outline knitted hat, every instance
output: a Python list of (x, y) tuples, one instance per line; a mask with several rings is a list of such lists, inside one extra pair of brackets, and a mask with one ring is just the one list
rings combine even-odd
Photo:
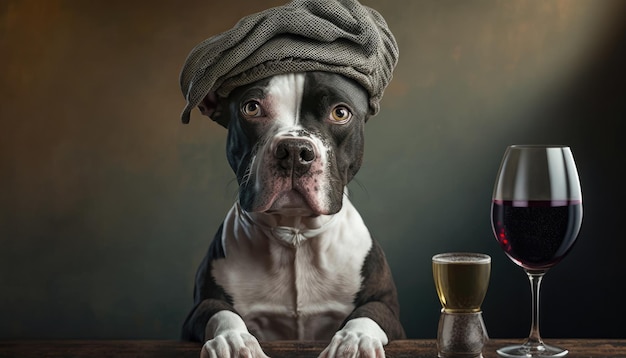
[(398, 59), (398, 49), (396, 41), (382, 16), (376, 11), (360, 4), (355, 0), (295, 0), (287, 4), (244, 17), (231, 29), (201, 42), (189, 54), (180, 75), (181, 89), (187, 102), (181, 116), (183, 123), (188, 123), (191, 111), (210, 93), (220, 97), (227, 97), (233, 89), (274, 75), (292, 72), (321, 71), (337, 73), (352, 79), (363, 86), (369, 93), (370, 114), (377, 114), (384, 90), (390, 81)]

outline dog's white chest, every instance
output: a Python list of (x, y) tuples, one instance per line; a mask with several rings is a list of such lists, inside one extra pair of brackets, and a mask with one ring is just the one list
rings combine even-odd
[(240, 313), (252, 334), (263, 340), (297, 339), (302, 340), (329, 340), (346, 317), (354, 308), (354, 300), (361, 287), (362, 280), (361, 271), (365, 259), (372, 245), (372, 239), (360, 216), (349, 200), (345, 198), (343, 208), (336, 217), (319, 229), (299, 234), (299, 240), (286, 240), (279, 238), (284, 235), (275, 235), (272, 228), (254, 224), (236, 205), (230, 211), (224, 224), (223, 245), (226, 258), (214, 261), (212, 271), (215, 281), (232, 297), (235, 309)]

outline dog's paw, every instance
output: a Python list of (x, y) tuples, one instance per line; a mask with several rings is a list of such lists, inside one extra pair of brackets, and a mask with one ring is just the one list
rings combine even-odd
[(244, 322), (239, 315), (229, 311), (220, 311), (214, 315), (208, 321), (205, 332), (205, 336), (208, 340), (203, 346), (201, 354), (201, 358), (269, 358), (262, 350), (258, 341), (248, 330)]
[(319, 358), (384, 358), (385, 355), (383, 347), (388, 341), (386, 334), (375, 322), (368, 318), (357, 318), (347, 322), (343, 329), (339, 330), (334, 336), (328, 346), (319, 356)]
[(344, 333), (340, 331), (333, 338), (329, 346), (320, 354), (319, 358), (384, 358), (385, 356), (383, 346), (380, 340), (367, 335), (350, 332), (351, 333)]
[(230, 331), (219, 334), (205, 343), (202, 349), (201, 358), (269, 358), (262, 350), (256, 338), (252, 334), (235, 331)]

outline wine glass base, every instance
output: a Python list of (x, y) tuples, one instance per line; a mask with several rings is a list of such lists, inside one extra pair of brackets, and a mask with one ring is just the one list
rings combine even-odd
[(499, 356), (508, 358), (529, 357), (535, 358), (542, 357), (552, 357), (554, 358), (563, 357), (568, 354), (568, 350), (553, 346), (541, 343), (539, 344), (532, 344), (527, 343), (520, 345), (514, 345), (501, 348), (496, 351)]

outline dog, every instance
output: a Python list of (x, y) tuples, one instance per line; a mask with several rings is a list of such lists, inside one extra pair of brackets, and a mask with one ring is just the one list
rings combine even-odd
[(343, 357), (384, 357), (384, 346), (391, 340), (405, 338), (400, 320), (397, 292), (384, 252), (371, 235), (358, 212), (348, 198), (346, 187), (361, 167), (364, 151), (364, 128), (369, 116), (367, 91), (355, 81), (336, 73), (318, 71), (280, 74), (237, 88), (225, 99), (208, 94), (199, 105), (200, 111), (228, 128), (227, 159), (239, 183), (238, 199), (219, 228), (197, 272), (194, 293), (194, 306), (183, 324), (183, 339), (205, 342), (202, 357), (266, 357), (258, 341), (285, 340), (314, 340), (331, 342), (319, 356), (324, 358)]

